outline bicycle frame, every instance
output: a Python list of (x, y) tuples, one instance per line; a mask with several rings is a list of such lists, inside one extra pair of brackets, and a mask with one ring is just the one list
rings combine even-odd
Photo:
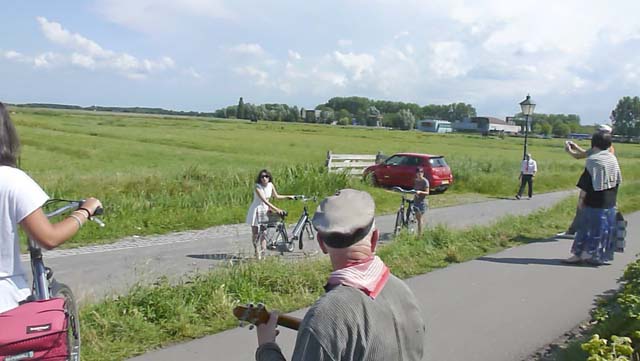
[(292, 231), (291, 238), (292, 241), (299, 240), (299, 249), (303, 249), (303, 244), (302, 240), (303, 236), (303, 232), (306, 230), (309, 239), (314, 239), (315, 237), (312, 224), (310, 220), (310, 215), (307, 207), (306, 202), (310, 200), (316, 201), (316, 197), (297, 196), (294, 198), (304, 201), (303, 211)]
[[(408, 231), (414, 231), (410, 227), (410, 223), (412, 223), (412, 215), (415, 220), (415, 212), (412, 206), (413, 200), (409, 199), (403, 194), (401, 199), (401, 203), (400, 207), (396, 213), (396, 223), (394, 229), (394, 234), (397, 234), (402, 227), (410, 230)], [(400, 192), (405, 193), (415, 194), (415, 190), (408, 191), (403, 189), (399, 187), (393, 187), (393, 189)]]

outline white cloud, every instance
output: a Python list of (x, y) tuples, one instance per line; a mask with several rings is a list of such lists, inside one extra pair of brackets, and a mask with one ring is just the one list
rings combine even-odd
[(23, 57), (25, 56), (20, 53), (13, 50), (10, 50), (5, 52), (4, 51), (3, 55), (6, 59), (13, 60), (19, 60), (25, 58)]
[(375, 59), (372, 55), (364, 53), (360, 54), (356, 54), (352, 52), (346, 53), (342, 53), (338, 51), (334, 51), (333, 54), (336, 61), (345, 68), (349, 70), (353, 73), (353, 79), (357, 80), (361, 79), (364, 74), (373, 72), (373, 66), (375, 62)]
[(224, 0), (182, 0), (178, 1), (172, 0), (98, 0), (95, 5), (96, 9), (108, 19), (113, 22), (133, 29), (149, 33), (168, 32), (185, 27), (195, 18), (212, 19), (216, 20), (223, 19), (237, 19), (238, 15), (226, 5)]
[(119, 53), (104, 48), (94, 41), (76, 33), (71, 32), (63, 28), (61, 24), (49, 20), (44, 17), (36, 17), (41, 29), (45, 37), (54, 44), (71, 50), (70, 54), (47, 52), (31, 57), (12, 50), (1, 53), (5, 58), (13, 61), (32, 64), (35, 68), (48, 68), (69, 65), (91, 70), (112, 70), (132, 79), (143, 79), (150, 75), (175, 68), (175, 62), (171, 57), (165, 56), (156, 60), (148, 59), (140, 59), (127, 53)]
[(457, 77), (466, 74), (469, 68), (466, 64), (466, 54), (465, 47), (462, 43), (456, 42), (435, 42), (431, 44), (432, 57), (430, 63), (430, 69), (438, 76), (446, 78), (453, 77)]
[(269, 78), (269, 74), (268, 73), (253, 66), (243, 66), (234, 68), (234, 71), (240, 75), (247, 76), (253, 79), (257, 85), (266, 85)]
[(229, 48), (229, 50), (236, 53), (253, 55), (258, 56), (264, 55), (265, 53), (264, 49), (259, 44), (253, 43), (242, 43), (244, 44), (239, 44)]
[(289, 59), (294, 60), (300, 60), (302, 58), (300, 54), (300, 53), (297, 52), (292, 50), (288, 50), (288, 53)]
[(71, 63), (75, 65), (77, 65), (90, 69), (94, 69), (95, 67), (95, 60), (89, 56), (77, 53), (73, 53), (71, 56)]
[(103, 48), (96, 43), (78, 34), (72, 33), (62, 28), (61, 24), (49, 21), (43, 17), (37, 17), (37, 20), (40, 24), (43, 33), (48, 39), (57, 44), (62, 45), (85, 54), (88, 56), (97, 57), (108, 57), (113, 55), (112, 52), (104, 50)]

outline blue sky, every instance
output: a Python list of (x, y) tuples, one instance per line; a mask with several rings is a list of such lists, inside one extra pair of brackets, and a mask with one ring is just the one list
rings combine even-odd
[(3, 16), (0, 25), (0, 100), (7, 102), (49, 102), (81, 105), (144, 106), (181, 110), (211, 111), (226, 105), (236, 104), (240, 96), (250, 103), (285, 103), (310, 108), (336, 96), (360, 96), (425, 104), (472, 103), (480, 115), (504, 117), (520, 110), (518, 104), (529, 92), (538, 105), (536, 112), (579, 114), (584, 124), (605, 122), (620, 97), (640, 94), (640, 1), (542, 0), (536, 2), (433, 0), (341, 0), (307, 1), (147, 0), (35, 1), (1, 0)]

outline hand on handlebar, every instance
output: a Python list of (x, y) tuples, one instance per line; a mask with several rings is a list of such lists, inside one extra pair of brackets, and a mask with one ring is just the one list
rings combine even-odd
[(83, 208), (87, 209), (91, 214), (91, 216), (102, 213), (102, 203), (97, 199), (92, 197), (85, 199), (81, 206)]

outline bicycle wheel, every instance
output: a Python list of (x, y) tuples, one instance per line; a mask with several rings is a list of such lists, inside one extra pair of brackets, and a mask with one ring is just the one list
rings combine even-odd
[(417, 221), (415, 212), (412, 210), (408, 212), (407, 219), (407, 228), (409, 233), (414, 234), (417, 232)]
[(400, 232), (403, 225), (403, 220), (404, 216), (403, 211), (402, 209), (399, 209), (396, 214), (396, 219), (394, 229), (394, 236), (398, 234)]
[(283, 224), (282, 226), (278, 227), (277, 233), (275, 235), (275, 240), (276, 244), (280, 245), (281, 249), (280, 247), (281, 254), (284, 254), (285, 249), (288, 252), (293, 252), (294, 248), (294, 240), (289, 238), (286, 232), (286, 229)]
[(301, 233), (299, 240), (299, 249), (302, 250), (303, 248), (303, 239), (305, 231), (306, 231), (308, 241), (315, 239), (315, 235), (314, 232), (313, 227), (310, 221), (307, 221), (303, 230)]
[(81, 344), (80, 331), (80, 322), (75, 299), (73, 294), (70, 288), (64, 284), (53, 281), (51, 288), (51, 296), (65, 299), (64, 306), (64, 310), (68, 318), (68, 326), (67, 342), (69, 357), (69, 361), (80, 361), (80, 348)]

